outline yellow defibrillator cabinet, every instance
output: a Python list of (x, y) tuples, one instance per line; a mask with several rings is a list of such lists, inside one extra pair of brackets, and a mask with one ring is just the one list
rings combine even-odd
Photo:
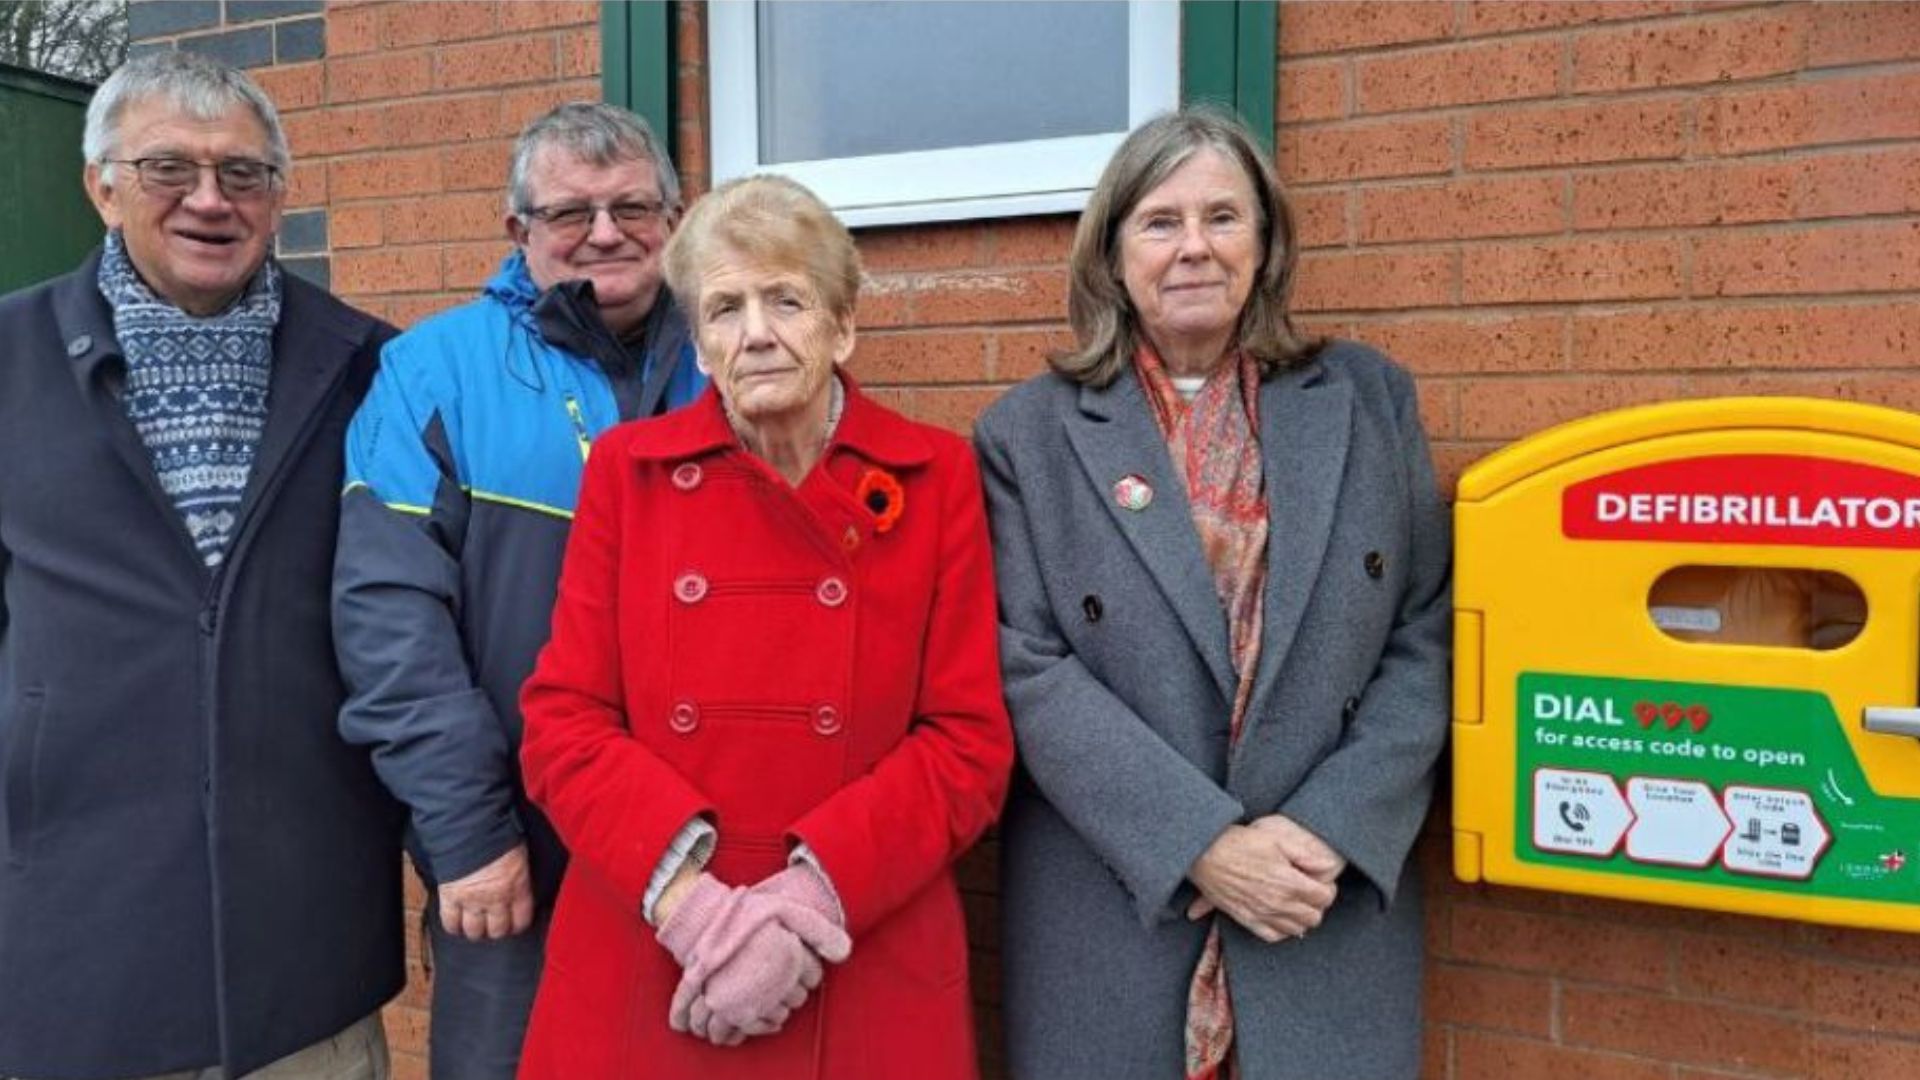
[(1456, 508), (1454, 779), (1455, 868), (1459, 878), (1856, 926), (1920, 930), (1920, 416), (1892, 410), (1817, 400), (1769, 398), (1692, 401), (1624, 410), (1558, 426), (1481, 461), (1460, 480)]

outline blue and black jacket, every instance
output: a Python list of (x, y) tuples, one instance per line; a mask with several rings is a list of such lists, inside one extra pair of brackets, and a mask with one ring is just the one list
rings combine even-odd
[(429, 319), (386, 345), (372, 389), (348, 429), (345, 484), (334, 583), (335, 646), (351, 693), (339, 719), (343, 736), (371, 748), (379, 777), (411, 810), (409, 846), (422, 873), (434, 883), (456, 880), (490, 863), (523, 839), (529, 844), (537, 902), (551, 902), (564, 867), (564, 852), (548, 825), (527, 802), (516, 764), (521, 728), (517, 694), (545, 641), (581, 473), (591, 441), (617, 422), (677, 408), (704, 389), (684, 319), (663, 289), (636, 355), (603, 328), (588, 284), (570, 281), (541, 293), (518, 252), (509, 256), (477, 300)]

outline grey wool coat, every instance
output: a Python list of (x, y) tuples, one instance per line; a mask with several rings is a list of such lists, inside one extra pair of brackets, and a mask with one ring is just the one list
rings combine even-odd
[[(1230, 754), (1228, 724), (1235, 687), (1226, 624), (1178, 476), (1133, 372), (1098, 390), (1047, 373), (1007, 393), (976, 425), (996, 556), (1005, 685), (1021, 758), (1002, 827), (1004, 1011), (1010, 1067), (1020, 1080), (1175, 1080), (1182, 1076), (1187, 991), (1207, 925), (1185, 920), (1189, 867), (1227, 825), (1278, 812), (1295, 819), (1350, 860), (1324, 924), (1302, 939), (1266, 945), (1221, 915), (1240, 1063), (1248, 1080), (1410, 1078), (1418, 1075), (1422, 925), (1409, 851), (1424, 819), (1449, 718), (1449, 519), (1437, 493), (1411, 378), (1389, 360), (1357, 343), (1332, 342), (1305, 364), (1270, 377), (1259, 392), (1259, 429), (1271, 519), (1262, 647), (1242, 742)], [(1146, 481), (1154, 497), (1138, 511), (1120, 505), (1114, 485), (1129, 475)]]

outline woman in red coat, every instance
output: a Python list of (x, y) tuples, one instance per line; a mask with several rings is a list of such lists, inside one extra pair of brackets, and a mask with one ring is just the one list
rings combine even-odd
[(975, 1076), (963, 918), (950, 866), (998, 814), (1014, 752), (999, 681), (991, 560), (975, 461), (963, 441), (880, 408), (836, 369), (852, 354), (859, 262), (850, 237), (815, 196), (793, 182), (761, 176), (723, 186), (696, 205), (666, 251), (668, 281), (694, 323), (698, 352), (714, 386), (697, 404), (658, 420), (616, 428), (592, 448), (548, 644), (523, 694), (525, 782), (574, 855), (556, 912), (520, 1075), (535, 1078), (962, 1080)]

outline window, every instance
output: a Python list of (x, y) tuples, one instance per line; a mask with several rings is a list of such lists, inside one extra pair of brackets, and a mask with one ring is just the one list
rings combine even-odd
[(1150, 0), (1087, 2), (976, 2), (934, 0), (918, 3), (831, 2), (714, 4), (708, 9), (714, 181), (768, 170), (805, 182), (853, 226), (1078, 210), (1125, 131), (1180, 102), (1180, 5)]

